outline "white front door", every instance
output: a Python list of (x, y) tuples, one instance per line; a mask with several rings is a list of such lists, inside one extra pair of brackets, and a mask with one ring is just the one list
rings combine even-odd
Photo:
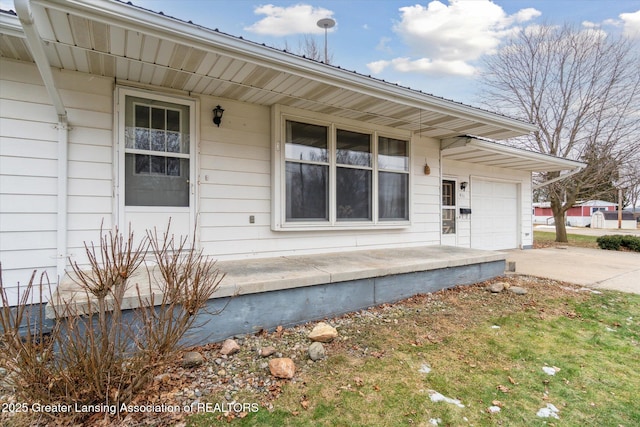
[(138, 237), (148, 230), (157, 229), (160, 236), (171, 222), (170, 233), (176, 236), (192, 236), (194, 224), (195, 202), (195, 169), (194, 165), (195, 151), (195, 103), (190, 100), (168, 97), (130, 89), (120, 88), (118, 92), (118, 137), (118, 221), (121, 232), (126, 232), (129, 226)]

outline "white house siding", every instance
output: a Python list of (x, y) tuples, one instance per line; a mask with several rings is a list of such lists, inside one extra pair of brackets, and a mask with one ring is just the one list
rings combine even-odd
[[(0, 90), (0, 204), (2, 208), (0, 215), (0, 258), (2, 262), (4, 284), (13, 294), (17, 282), (25, 284), (34, 269), (47, 272), (52, 282), (56, 282), (57, 172), (58, 143), (57, 116), (35, 66), (1, 59)], [(53, 72), (68, 114), (69, 130), (68, 159), (68, 254), (82, 259), (84, 241), (96, 240), (100, 223), (104, 220), (105, 229), (112, 225), (112, 162), (113, 80), (78, 73)]]
[[(412, 225), (399, 229), (298, 231), (273, 231), (271, 227), (271, 115), (270, 108), (226, 99), (201, 97), (201, 137), (199, 149), (200, 154), (198, 223), (200, 228), (200, 241), (205, 252), (219, 259), (232, 259), (318, 253), (342, 250), (396, 247), (439, 243), (439, 225), (438, 141), (415, 138), (411, 141), (412, 151)], [(217, 127), (211, 122), (211, 110), (219, 103), (225, 110), (221, 126)], [(425, 159), (429, 160), (432, 171), (430, 176), (424, 176)], [(255, 223), (250, 223), (250, 216), (255, 217)]]
[[(518, 184), (519, 196), (519, 214), (518, 225), (519, 235), (517, 236), (518, 246), (523, 247), (530, 247), (533, 243), (532, 225), (531, 184), (531, 172), (484, 166), (476, 164), (454, 161), (444, 159), (443, 164), (443, 170), (444, 178), (454, 178), (458, 180), (458, 185), (456, 190), (458, 215), (457, 222), (457, 246), (466, 247), (471, 247), (471, 222), (474, 218), (473, 207), (471, 203), (474, 179), (495, 180), (514, 183)], [(459, 208), (472, 208), (472, 213), (465, 218), (460, 218)], [(469, 183), (466, 191), (461, 191), (459, 185), (463, 180)]]
[[(197, 187), (198, 241), (205, 252), (219, 259), (234, 259), (328, 252), (338, 250), (385, 248), (436, 244), (440, 242), (440, 219), (439, 142), (435, 139), (411, 137), (411, 224), (404, 228), (312, 231), (271, 231), (271, 113), (268, 107), (226, 99), (192, 95), (200, 100), (200, 137), (196, 159), (199, 182)], [(13, 289), (18, 281), (25, 283), (33, 270), (46, 271), (55, 283), (57, 208), (57, 117), (35, 66), (2, 59), (0, 85), (0, 202), (3, 206), (0, 221), (0, 250), (5, 286)], [(69, 129), (68, 163), (68, 255), (81, 264), (85, 262), (83, 242), (98, 242), (100, 225), (109, 230), (117, 213), (114, 192), (114, 95), (115, 83), (112, 79), (75, 72), (54, 71), (54, 76), (68, 114)], [(211, 121), (211, 111), (218, 103), (226, 109), (219, 129)], [(429, 176), (424, 174), (425, 162), (432, 168)], [(249, 217), (254, 215), (255, 223), (250, 223)], [(169, 93), (159, 88), (158, 93)]]

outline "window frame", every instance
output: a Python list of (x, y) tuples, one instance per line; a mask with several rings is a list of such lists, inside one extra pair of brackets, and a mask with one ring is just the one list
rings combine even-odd
[[(412, 199), (412, 140), (410, 132), (400, 132), (396, 129), (374, 126), (364, 128), (361, 122), (320, 114), (311, 115), (293, 108), (277, 105), (272, 108), (272, 215), (271, 228), (275, 231), (299, 231), (357, 229), (383, 229), (406, 228), (411, 226), (413, 214)], [(328, 197), (328, 220), (315, 220), (309, 221), (302, 219), (286, 220), (286, 163), (286, 132), (287, 120), (326, 127), (328, 135), (327, 145), (329, 170)], [(340, 167), (353, 168), (371, 171), (371, 220), (353, 219), (338, 219), (337, 208), (337, 172)], [(407, 220), (379, 218), (379, 172), (392, 172), (407, 175)], [(371, 167), (346, 165), (337, 162), (337, 136), (338, 130), (370, 135)], [(407, 167), (405, 171), (398, 170), (378, 169), (378, 153), (379, 137), (401, 140), (406, 142)]]

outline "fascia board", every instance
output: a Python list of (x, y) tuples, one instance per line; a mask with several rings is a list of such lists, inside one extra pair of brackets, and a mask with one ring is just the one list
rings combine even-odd
[(22, 38), (26, 38), (24, 31), (17, 16), (6, 13), (0, 13), (0, 34)]

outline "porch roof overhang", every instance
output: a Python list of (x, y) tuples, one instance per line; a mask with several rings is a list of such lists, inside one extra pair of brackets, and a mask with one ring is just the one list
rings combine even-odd
[[(316, 113), (335, 115), (367, 124), (386, 126), (437, 139), (469, 134), (495, 139), (502, 139), (524, 135), (536, 130), (532, 124), (431, 95), (239, 38), (116, 0), (27, 0), (33, 12), (33, 19), (50, 66), (57, 69), (76, 71), (113, 78), (117, 81), (165, 88), (187, 94), (195, 93), (267, 106), (278, 104), (304, 109)], [(35, 62), (18, 18), (8, 13), (0, 13), (0, 56), (13, 60)]]
[(441, 145), (442, 158), (446, 159), (497, 167), (533, 172), (557, 172), (570, 171), (561, 177), (564, 178), (586, 167), (585, 163), (566, 159), (509, 146), (474, 136), (462, 136), (442, 140)]

